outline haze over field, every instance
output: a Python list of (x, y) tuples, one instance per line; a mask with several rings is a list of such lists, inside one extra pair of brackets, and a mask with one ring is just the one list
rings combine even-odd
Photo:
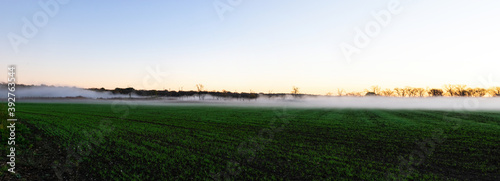
[[(454, 110), (458, 111), (467, 110), (500, 110), (500, 97), (403, 97), (390, 97), (374, 96), (358, 97), (344, 96), (340, 97), (336, 96), (314, 96), (304, 95), (298, 98), (290, 94), (280, 97), (269, 97), (264, 95), (260, 96), (256, 99), (246, 99), (224, 98), (213, 97), (209, 95), (205, 96), (201, 101), (198, 96), (174, 97), (158, 97), (154, 98), (147, 96), (142, 96), (132, 95), (133, 99), (129, 99), (129, 95), (116, 94), (112, 94), (108, 92), (99, 92), (73, 87), (31, 87), (17, 90), (18, 102), (58, 102), (103, 103), (110, 103), (117, 98), (123, 98), (114, 102), (135, 104), (142, 105), (165, 105), (169, 106), (176, 105), (205, 105), (228, 106), (276, 107), (315, 108), (370, 108), (393, 109), (415, 109), (438, 110)], [(39, 99), (37, 98), (63, 98), (80, 97), (89, 98), (85, 100), (79, 100), (61, 99), (57, 100)], [(7, 94), (6, 90), (1, 90), (0, 94)]]
[[(46, 86), (48, 87), (33, 87), (17, 89), (16, 96), (22, 100), (22, 98), (43, 98), (41, 97), (50, 98), (79, 97), (94, 98), (92, 99), (103, 98), (127, 97), (129, 96), (125, 95), (114, 95), (110, 93), (104, 93), (92, 91), (80, 88), (74, 87), (52, 87)], [(7, 88), (0, 91), (1, 94), (7, 94)]]

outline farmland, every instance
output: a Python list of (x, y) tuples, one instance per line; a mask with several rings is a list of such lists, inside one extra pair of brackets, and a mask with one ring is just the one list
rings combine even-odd
[[(10, 175), (5, 171), (7, 167), (2, 165), (2, 178), (14, 178), (32, 180), (48, 179), (103, 180), (222, 180), (226, 179), (235, 180), (346, 180), (382, 180), (386, 179), (435, 180), (500, 180), (500, 112), (490, 111), (461, 112), (453, 111), (423, 110), (341, 109), (325, 109), (204, 106), (157, 106), (117, 104), (19, 103), (16, 108), (19, 121), (16, 142), (19, 149), (17, 167), (19, 175)], [(2, 131), (2, 143), (6, 142), (6, 132)]]

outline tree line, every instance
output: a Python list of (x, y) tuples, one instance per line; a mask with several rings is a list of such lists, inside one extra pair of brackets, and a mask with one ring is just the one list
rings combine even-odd
[[(90, 90), (100, 92), (110, 92), (113, 94), (119, 94), (132, 96), (130, 95), (134, 94), (139, 96), (154, 97), (197, 97), (201, 100), (205, 99), (205, 95), (210, 95), (217, 99), (231, 98), (240, 99), (254, 99), (258, 98), (258, 94), (254, 92), (240, 92), (240, 93), (223, 90), (221, 91), (209, 91), (205, 90), (203, 84), (196, 84), (197, 90), (184, 91), (180, 90), (179, 91), (163, 90), (136, 90), (132, 87), (126, 88), (116, 88), (112, 90), (108, 90), (104, 88), (91, 88), (87, 90)], [(275, 96), (280, 94), (274, 94)]]
[[(362, 92), (347, 92), (343, 89), (337, 89), (337, 93), (336, 96), (376, 96), (399, 97), (437, 97), (441, 96), (456, 97), (496, 97), (500, 96), (500, 87), (492, 87), (487, 89), (483, 88), (474, 88), (459, 84), (448, 84), (443, 86), (443, 88), (420, 88), (407, 86), (403, 88), (383, 89), (379, 86), (372, 86)], [(250, 90), (250, 92), (233, 92), (225, 90), (219, 91), (207, 91), (202, 83), (196, 85), (197, 90), (182, 91), (160, 90), (137, 90), (131, 87), (125, 88), (106, 89), (104, 88), (89, 88), (88, 90), (99, 92), (109, 92), (113, 94), (130, 95), (134, 94), (139, 96), (156, 97), (197, 97), (201, 100), (205, 99), (205, 96), (209, 95), (216, 99), (226, 99), (230, 98), (241, 99), (255, 99), (261, 96), (264, 96), (268, 98), (285, 98), (288, 94), (295, 98), (299, 98), (305, 95), (300, 92), (298, 87), (293, 86), (290, 93), (272, 93), (272, 90), (267, 93), (256, 93)], [(55, 86), (39, 85), (27, 85), (19, 84), (15, 87), (22, 89), (22, 88), (37, 87), (53, 87)], [(0, 87), (6, 87), (6, 83), (0, 83)], [(335, 96), (330, 91), (326, 96)], [(313, 97), (317, 95), (309, 95)]]
[[(488, 89), (482, 88), (473, 88), (460, 84), (453, 85), (451, 84), (443, 85), (443, 88), (420, 88), (407, 86), (403, 88), (383, 89), (379, 86), (373, 86), (368, 89), (366, 89), (362, 92), (347, 92), (343, 89), (337, 89), (337, 96), (376, 96), (399, 97), (437, 97), (441, 96), (456, 97), (479, 97), (492, 96), (490, 97), (500, 96), (500, 87), (492, 87)], [(128, 94), (134, 91), (137, 95), (144, 96), (166, 96), (170, 97), (193, 96), (198, 96), (200, 100), (203, 100), (206, 95), (210, 95), (216, 98), (242, 98), (255, 99), (261, 96), (265, 96), (269, 98), (278, 97), (284, 98), (286, 95), (290, 95), (295, 98), (299, 98), (305, 95), (300, 93), (298, 87), (293, 86), (290, 93), (265, 93), (256, 93), (251, 91), (248, 93), (244, 92), (238, 93), (224, 90), (220, 91), (208, 91), (204, 90), (204, 86), (201, 84), (196, 84), (197, 91), (172, 91), (140, 90), (122, 89), (118, 88), (112, 91), (113, 93)], [(326, 96), (333, 96), (333, 93), (329, 92)]]
[(377, 96), (400, 97), (437, 97), (441, 96), (458, 97), (471, 97), (500, 96), (500, 87), (492, 87), (488, 89), (482, 88), (472, 88), (465, 85), (459, 84), (454, 85), (448, 84), (443, 86), (443, 88), (418, 88), (409, 86), (402, 88), (386, 89), (382, 89), (378, 86), (373, 86), (363, 92), (355, 92), (345, 93), (345, 90), (341, 89), (338, 90), (338, 96)]

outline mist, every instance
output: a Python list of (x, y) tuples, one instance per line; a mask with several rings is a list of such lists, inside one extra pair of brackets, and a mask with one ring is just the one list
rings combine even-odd
[(469, 111), (478, 110), (496, 110), (500, 111), (500, 97), (482, 97), (480, 98), (474, 97), (408, 97), (404, 98), (398, 97), (369, 96), (365, 97), (348, 97), (306, 96), (302, 98), (294, 98), (290, 96), (282, 99), (280, 98), (273, 99), (265, 98), (259, 98), (255, 100), (238, 100), (234, 99), (222, 101), (218, 100), (206, 100), (193, 102), (191, 101), (179, 101), (175, 102), (169, 101), (158, 101), (154, 103), (142, 102), (137, 102), (141, 104), (170, 105), (183, 102), (198, 105), (212, 105), (235, 106), (269, 107), (309, 108), (338, 108), (371, 109), (407, 109), (430, 110), (465, 110)]
[[(500, 97), (398, 97), (368, 96), (363, 97), (337, 96), (311, 96), (305, 95), (301, 97), (295, 97), (288, 95), (281, 97), (269, 97), (262, 95), (255, 99), (241, 99), (216, 97), (209, 95), (197, 96), (171, 97), (158, 97), (140, 96), (132, 94), (132, 96), (121, 94), (113, 94), (110, 92), (98, 92), (75, 87), (33, 86), (35, 87), (16, 87), (15, 93), (17, 102), (51, 102), (96, 103), (116, 103), (146, 105), (169, 106), (227, 106), (250, 107), (278, 107), (301, 108), (343, 108), (376, 109), (411, 109), (434, 110), (489, 110), (500, 111)], [(1, 88), (0, 93), (6, 96), (0, 100), (6, 100), (7, 90), (6, 86)], [(79, 99), (69, 99), (71, 98), (81, 98)]]
[[(65, 87), (43, 86), (34, 86), (32, 87), (17, 87), (14, 93), (17, 98), (59, 98), (76, 97), (80, 97), (96, 99), (99, 98), (119, 98), (121, 97), (125, 98), (130, 96), (124, 95), (117, 94), (115, 95), (109, 92), (98, 92), (84, 89), (75, 87)], [(1, 89), (0, 92), (3, 95), (7, 95), (7, 87)]]
[[(418, 98), (384, 97), (347, 97), (307, 96), (300, 98), (294, 98), (291, 96), (284, 98), (267, 98), (263, 97), (256, 99), (222, 99), (215, 97), (206, 96), (202, 101), (197, 96), (181, 97), (160, 97), (154, 98), (148, 97), (134, 96), (128, 99), (128, 95), (115, 95), (72, 88), (66, 88), (64, 89), (57, 89), (66, 96), (76, 96), (93, 97), (89, 99), (19, 99), (20, 102), (53, 102), (64, 103), (68, 102), (75, 103), (121, 104), (132, 105), (176, 106), (218, 106), (241, 107), (265, 107), (288, 108), (309, 108), (360, 109), (399, 109), (422, 110), (442, 110), (465, 111), (478, 111), (482, 110), (489, 111), (500, 111), (500, 97), (422, 97)], [(23, 92), (24, 96), (44, 96), (48, 97), (55, 94), (51, 93), (41, 94), (45, 91), (37, 91), (37, 94), (29, 94), (33, 90)], [(76, 91), (71, 93), (67, 91)], [(105, 98), (103, 99), (95, 99), (97, 98)]]

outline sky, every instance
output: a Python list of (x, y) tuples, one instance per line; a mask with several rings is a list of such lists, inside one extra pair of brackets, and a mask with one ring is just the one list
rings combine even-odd
[(17, 65), (17, 83), (113, 89), (117, 87), (132, 87), (139, 89), (196, 90), (196, 84), (203, 84), (207, 90), (226, 90), (240, 92), (290, 92), (293, 86), (299, 87), (302, 93), (317, 94), (336, 93), (339, 88), (350, 91), (361, 91), (376, 84), (384, 89), (406, 86), (440, 88), (445, 84), (464, 84), (474, 87), (500, 86), (500, 22), (500, 1), (488, 0), (480, 1), (450, 0), (434, 1), (388, 0), (342, 1), (336, 0), (294, 1), (234, 0), (150, 1), (46, 0), (32, 1), (2, 0), (0, 5), (0, 60), (3, 67), (0, 74), (7, 75), (7, 65)]

